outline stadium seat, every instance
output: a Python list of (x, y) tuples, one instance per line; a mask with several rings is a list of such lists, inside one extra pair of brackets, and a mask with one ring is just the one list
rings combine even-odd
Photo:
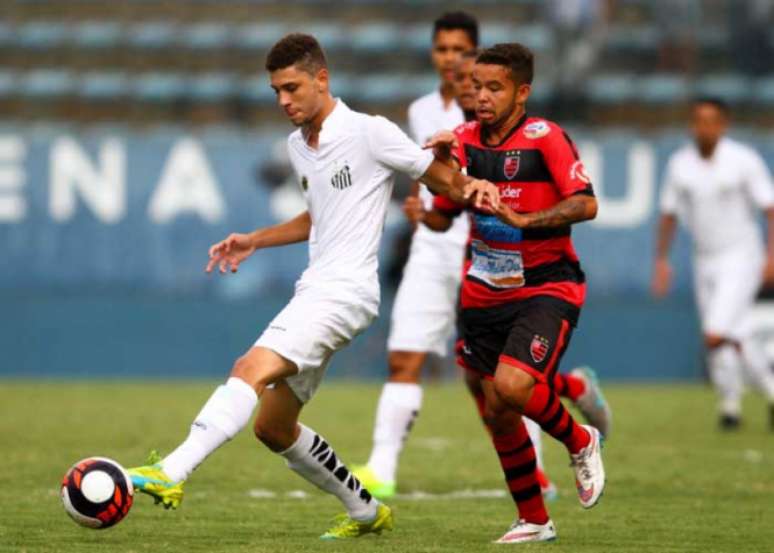
[(431, 43), (432, 26), (427, 24), (415, 24), (404, 26), (401, 38), (401, 43), (404, 48), (419, 51), (425, 51), (429, 50)]
[(691, 88), (688, 79), (684, 77), (668, 74), (657, 74), (648, 76), (641, 77), (636, 84), (636, 88), (638, 99), (646, 103), (653, 104), (672, 104), (686, 100), (691, 92)]
[(141, 49), (161, 49), (173, 46), (177, 38), (178, 29), (175, 23), (168, 21), (155, 21), (153, 22), (145, 22), (136, 24), (129, 29), (128, 34), (128, 42), (130, 46)]
[(31, 97), (36, 98), (60, 97), (65, 96), (73, 92), (75, 83), (75, 79), (71, 73), (65, 70), (47, 69), (36, 70), (30, 71), (23, 75), (20, 81), (19, 90), (21, 94)]
[(749, 80), (741, 74), (715, 74), (707, 75), (699, 79), (696, 84), (696, 91), (698, 95), (707, 96), (718, 97), (730, 103), (738, 104), (746, 101), (750, 98), (751, 92), (751, 88)]
[(9, 97), (14, 95), (17, 91), (17, 85), (18, 81), (17, 76), (14, 72), (6, 70), (0, 70), (0, 97)]
[(771, 107), (774, 107), (774, 75), (769, 76), (757, 79), (753, 87), (753, 98), (757, 103)]
[(359, 77), (352, 85), (352, 92), (357, 99), (363, 102), (371, 102), (379, 104), (388, 102), (405, 101), (412, 98), (405, 88), (404, 78), (394, 74), (377, 74)]
[(117, 22), (107, 21), (87, 21), (75, 25), (72, 30), (72, 39), (74, 44), (80, 48), (89, 49), (95, 49), (111, 48), (117, 46), (120, 42), (122, 38), (122, 31), (120, 26)]
[(375, 52), (387, 52), (401, 45), (399, 28), (395, 25), (387, 23), (370, 23), (358, 26), (353, 31), (351, 37), (351, 45), (356, 51)]
[(605, 47), (607, 50), (629, 52), (637, 51), (642, 52), (651, 52), (656, 49), (659, 41), (659, 32), (657, 28), (651, 26), (641, 25), (619, 25), (612, 25), (608, 30), (605, 41)]
[(605, 105), (613, 105), (631, 101), (635, 93), (635, 79), (633, 74), (599, 74), (594, 76), (586, 83), (586, 93), (590, 100)]
[(288, 30), (283, 23), (277, 22), (246, 24), (236, 29), (233, 38), (234, 42), (240, 49), (262, 51), (268, 49), (277, 41), (285, 35)]
[(266, 75), (250, 76), (243, 80), (239, 85), (239, 89), (238, 94), (240, 99), (249, 103), (255, 103), (268, 104), (275, 101), (275, 94), (269, 85), (268, 78)]
[(128, 93), (129, 87), (129, 80), (126, 74), (119, 72), (89, 72), (80, 75), (78, 79), (77, 94), (81, 97), (93, 100), (109, 100), (120, 97)]
[(55, 48), (61, 46), (67, 42), (69, 38), (69, 30), (67, 25), (59, 22), (48, 22), (38, 21), (24, 24), (19, 27), (17, 32), (16, 39), (17, 44), (23, 48), (34, 50), (46, 50)]
[(234, 95), (236, 91), (236, 84), (233, 75), (226, 73), (214, 72), (194, 76), (187, 82), (186, 93), (187, 97), (195, 101), (211, 103), (222, 102)]
[(184, 95), (186, 87), (185, 79), (180, 74), (168, 73), (152, 72), (135, 76), (133, 80), (131, 92), (134, 97), (142, 101), (153, 102), (167, 102), (176, 100), (180, 98)]
[(188, 27), (183, 31), (181, 41), (183, 45), (191, 49), (199, 50), (218, 49), (228, 46), (231, 42), (232, 30), (228, 25), (211, 23), (199, 24)]
[(300, 26), (296, 31), (307, 33), (316, 37), (324, 49), (330, 51), (339, 49), (351, 45), (351, 40), (347, 27), (340, 23), (328, 23), (316, 22), (309, 24)]
[(16, 37), (16, 33), (14, 27), (9, 23), (5, 21), (0, 21), (0, 46), (6, 46), (10, 45), (14, 42)]

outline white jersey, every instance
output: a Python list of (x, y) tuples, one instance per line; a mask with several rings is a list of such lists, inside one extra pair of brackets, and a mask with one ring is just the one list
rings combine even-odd
[[(451, 102), (448, 106), (444, 106), (444, 102), (440, 92), (436, 91), (416, 99), (409, 107), (408, 114), (409, 131), (416, 142), (422, 145), (435, 134), (442, 130), (452, 130), (465, 122), (464, 114), (456, 102)], [(413, 237), (412, 247), (422, 247), (423, 255), (433, 258), (427, 260), (432, 264), (451, 262), (455, 266), (459, 264), (457, 258), (463, 255), (463, 249), (468, 239), (469, 227), (468, 216), (456, 217), (451, 228), (444, 233), (435, 232), (420, 224)], [(420, 184), (420, 195), (429, 211), (432, 207), (432, 194), (425, 185)]]
[(761, 210), (774, 207), (774, 186), (765, 163), (754, 149), (728, 138), (722, 138), (717, 145), (712, 157), (708, 159), (703, 159), (695, 145), (686, 145), (673, 154), (668, 163), (661, 195), (661, 213), (676, 215), (686, 226), (692, 236), (695, 255), (702, 257), (713, 257), (735, 251), (746, 251), (763, 252), (763, 242), (757, 221)]
[(309, 265), (297, 284), (297, 288), (323, 287), (335, 297), (363, 300), (378, 305), (379, 295), (377, 255), (385, 218), (393, 187), (395, 170), (416, 179), (424, 174), (434, 159), (432, 154), (421, 149), (396, 125), (385, 118), (353, 112), (338, 98), (336, 107), (324, 121), (319, 136), (318, 149), (311, 149), (307, 144), (300, 129), (292, 133), (288, 138), (289, 157), (307, 202), (312, 224), (309, 242)]

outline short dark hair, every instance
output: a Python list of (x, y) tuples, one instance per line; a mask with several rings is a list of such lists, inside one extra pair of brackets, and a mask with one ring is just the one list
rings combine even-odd
[(534, 73), (534, 55), (530, 49), (523, 45), (518, 43), (501, 43), (493, 46), (482, 51), (475, 62), (479, 64), (498, 65), (508, 68), (510, 71), (512, 80), (517, 84), (532, 84)]
[(465, 12), (460, 11), (458, 12), (447, 12), (434, 21), (432, 38), (435, 39), (439, 31), (444, 30), (462, 30), (467, 34), (474, 46), (478, 47), (479, 41), (479, 24), (475, 17)]
[(313, 36), (299, 33), (293, 33), (287, 35), (278, 41), (271, 49), (267, 55), (265, 67), (267, 71), (272, 72), (295, 65), (312, 75), (316, 75), (319, 70), (327, 67), (327, 61), (324, 53), (319, 43)]
[(693, 99), (692, 104), (693, 108), (703, 105), (709, 105), (715, 108), (727, 117), (730, 115), (730, 107), (728, 103), (720, 97), (710, 96), (701, 96)]

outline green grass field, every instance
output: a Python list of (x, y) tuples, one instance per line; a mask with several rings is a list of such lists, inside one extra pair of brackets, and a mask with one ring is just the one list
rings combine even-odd
[[(112, 530), (96, 531), (77, 527), (64, 513), (58, 495), (58, 481), (72, 462), (90, 455), (110, 456), (129, 466), (140, 462), (152, 446), (166, 452), (185, 436), (191, 420), (215, 383), (24, 383), (0, 381), (0, 448), (4, 470), (0, 471), (0, 551), (39, 552), (145, 552), (466, 551), (499, 550), (488, 543), (504, 531), (515, 513), (509, 497), (417, 499), (411, 492), (443, 493), (505, 489), (497, 460), (461, 386), (427, 387), (425, 407), (403, 455), (400, 476), (401, 491), (410, 496), (394, 500), (398, 525), (392, 534), (344, 543), (320, 542), (317, 538), (340, 508), (335, 500), (317, 491), (285, 467), (283, 461), (260, 446), (248, 430), (209, 459), (190, 480), (182, 508), (174, 513), (155, 507), (147, 496), (138, 496), (128, 518)], [(565, 453), (546, 436), (547, 469), (560, 488), (561, 497), (548, 506), (560, 536), (557, 543), (518, 547), (528, 551), (617, 552), (735, 552), (774, 551), (774, 437), (766, 431), (763, 404), (754, 397), (746, 402), (746, 426), (735, 435), (716, 432), (712, 393), (698, 386), (666, 385), (657, 387), (609, 387), (607, 393), (615, 411), (614, 433), (606, 448), (607, 488), (603, 501), (591, 511), (583, 511), (576, 500)], [(342, 458), (351, 463), (364, 460), (370, 448), (371, 425), (379, 386), (328, 382), (308, 408), (303, 421), (328, 438)]]

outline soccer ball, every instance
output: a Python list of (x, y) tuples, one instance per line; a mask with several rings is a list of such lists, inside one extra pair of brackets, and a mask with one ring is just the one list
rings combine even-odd
[(98, 529), (107, 528), (116, 524), (125, 517), (132, 505), (134, 489), (130, 478), (122, 466), (115, 461), (104, 457), (92, 457), (81, 460), (71, 467), (65, 475), (62, 482), (61, 495), (65, 510), (74, 521), (83, 526)]

